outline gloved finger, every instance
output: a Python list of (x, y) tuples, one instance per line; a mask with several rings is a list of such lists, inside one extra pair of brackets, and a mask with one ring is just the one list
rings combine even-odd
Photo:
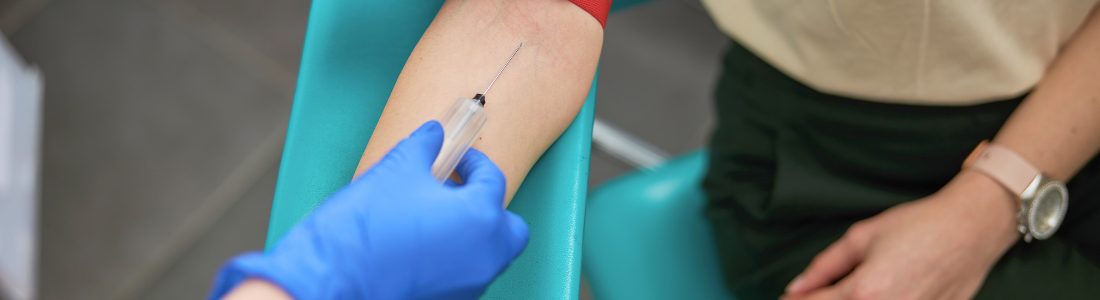
[(511, 254), (513, 259), (519, 255), (525, 248), (529, 240), (529, 229), (527, 223), (517, 214), (510, 212), (506, 212), (506, 223), (510, 232), (510, 237), (509, 242), (513, 251)]
[(387, 163), (400, 163), (404, 167), (411, 167), (417, 170), (425, 170), (429, 171), (443, 144), (444, 132), (442, 127), (438, 121), (430, 120), (419, 127), (406, 138), (400, 142), (383, 158), (379, 164)]
[(471, 148), (463, 157), (458, 164), (456, 168), (457, 173), (465, 183), (459, 189), (466, 193), (471, 193), (477, 199), (482, 199), (488, 203), (499, 207), (503, 205), (505, 188), (505, 177), (498, 167), (483, 153), (477, 149)]

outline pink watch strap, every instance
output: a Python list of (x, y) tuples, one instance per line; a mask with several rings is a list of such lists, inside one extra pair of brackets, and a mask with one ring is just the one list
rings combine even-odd
[(1015, 195), (1021, 196), (1034, 179), (1039, 175), (1039, 171), (1024, 159), (1011, 150), (988, 142), (983, 140), (968, 157), (964, 163), (964, 168), (972, 168), (988, 175), (1004, 186)]

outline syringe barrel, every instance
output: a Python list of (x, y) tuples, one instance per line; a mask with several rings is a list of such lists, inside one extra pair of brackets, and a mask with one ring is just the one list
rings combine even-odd
[(458, 98), (454, 104), (441, 121), (444, 131), (444, 141), (437, 157), (432, 166), (432, 173), (439, 181), (445, 181), (455, 169), (458, 163), (479, 136), (481, 130), (487, 119), (482, 102), (476, 99)]

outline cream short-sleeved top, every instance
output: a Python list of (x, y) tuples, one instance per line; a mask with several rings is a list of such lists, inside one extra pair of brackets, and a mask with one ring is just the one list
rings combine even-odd
[(788, 75), (822, 92), (882, 102), (930, 105), (969, 105), (1017, 96), (1031, 89), (1040, 79), (1059, 51), (1085, 19), (1096, 0), (702, 0), (720, 29), (746, 47)]

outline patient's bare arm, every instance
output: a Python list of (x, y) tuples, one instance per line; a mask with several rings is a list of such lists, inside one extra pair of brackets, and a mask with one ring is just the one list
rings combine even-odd
[(602, 44), (603, 30), (600, 23), (585, 11), (567, 1), (539, 0), (453, 0), (445, 3), (413, 51), (401, 73), (355, 173), (362, 173), (377, 161), (404, 136), (427, 120), (441, 118), (457, 97), (472, 97), (483, 89), (515, 47), (522, 41), (523, 47), (488, 95), (485, 107), (489, 119), (474, 146), (487, 154), (501, 169), (507, 178), (509, 201), (533, 164), (572, 121), (583, 104), (592, 80)]

